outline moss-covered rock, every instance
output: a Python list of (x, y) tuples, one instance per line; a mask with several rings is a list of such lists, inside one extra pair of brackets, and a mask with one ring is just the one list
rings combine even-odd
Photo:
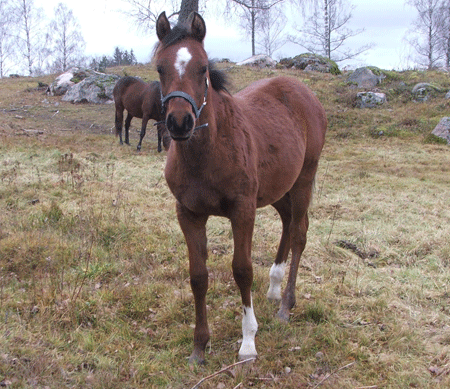
[(326, 73), (330, 73), (336, 75), (341, 73), (337, 64), (333, 61), (325, 57), (318, 55), (310, 53), (304, 53), (299, 55), (292, 58), (287, 58), (283, 59), (279, 62), (278, 67), (285, 68), (293, 68), (300, 69), (306, 71), (316, 71)]

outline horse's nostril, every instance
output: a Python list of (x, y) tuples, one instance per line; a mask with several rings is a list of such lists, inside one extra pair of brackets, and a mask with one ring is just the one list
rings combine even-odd
[(191, 114), (186, 114), (183, 116), (177, 117), (173, 112), (167, 116), (166, 123), (167, 127), (173, 139), (178, 138), (187, 139), (190, 135), (195, 123), (193, 118)]
[(168, 129), (172, 129), (174, 126), (174, 122), (175, 122), (174, 118), (172, 114), (169, 114), (166, 120), (166, 125)]
[(184, 128), (189, 131), (194, 127), (194, 121), (192, 117), (193, 116), (188, 114), (184, 116), (183, 124)]

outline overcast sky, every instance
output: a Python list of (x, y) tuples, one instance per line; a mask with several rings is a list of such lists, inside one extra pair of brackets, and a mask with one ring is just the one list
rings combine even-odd
[[(412, 24), (416, 14), (415, 10), (409, 6), (404, 5), (405, 0), (349, 0), (356, 8), (352, 11), (353, 16), (348, 25), (351, 30), (366, 29), (362, 34), (347, 40), (349, 46), (358, 47), (368, 43), (374, 43), (375, 47), (361, 56), (359, 61), (354, 61), (344, 64), (339, 64), (341, 68), (346, 65), (354, 68), (363, 65), (371, 65), (386, 69), (402, 69), (413, 66), (412, 62), (407, 60), (411, 49), (405, 41), (405, 37)], [(59, 2), (66, 3), (80, 23), (83, 36), (86, 42), (86, 55), (103, 55), (112, 56), (114, 48), (118, 46), (123, 50), (133, 49), (139, 62), (148, 62), (156, 40), (154, 31), (147, 36), (137, 32), (132, 21), (128, 21), (119, 11), (123, 3), (119, 0), (35, 0), (35, 5), (43, 8), (48, 18), (52, 19), (54, 15), (54, 9)], [(251, 56), (251, 46), (249, 38), (244, 37), (238, 27), (233, 25), (229, 22), (225, 25), (218, 16), (205, 15), (207, 34), (205, 41), (205, 46), (210, 58), (228, 58), (234, 61), (241, 61)], [(291, 44), (283, 47), (275, 53), (274, 58), (291, 57), (304, 52), (303, 48)], [(292, 16), (297, 19), (297, 25), (301, 20), (301, 14), (290, 11)], [(286, 29), (292, 29), (290, 22)]]

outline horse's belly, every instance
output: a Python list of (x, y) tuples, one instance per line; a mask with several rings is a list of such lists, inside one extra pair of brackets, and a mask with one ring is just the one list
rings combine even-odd
[[(295, 147), (284, 147), (283, 152), (271, 158), (260, 160), (258, 167), (258, 179), (259, 181), (257, 199), (257, 207), (263, 207), (272, 204), (280, 199), (291, 189), (298, 178), (302, 169), (304, 161), (304, 155), (301, 146)], [(292, 142), (291, 146), (297, 142)]]

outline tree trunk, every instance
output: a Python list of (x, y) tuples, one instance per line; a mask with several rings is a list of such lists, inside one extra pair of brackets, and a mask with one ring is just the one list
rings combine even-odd
[(180, 9), (178, 20), (179, 23), (183, 23), (186, 22), (189, 16), (193, 11), (198, 12), (198, 0), (182, 0), (181, 4)]
[(256, 20), (255, 1), (256, 0), (252, 0), (251, 17), (251, 21), (252, 27), (251, 25), (252, 43), (252, 56), (255, 56), (256, 54), (255, 43), (255, 38)]
[(325, 51), (325, 56), (330, 59), (331, 59), (331, 41), (330, 20), (329, 16), (330, 12), (330, 5), (328, 0), (324, 0), (324, 14), (325, 42)]

